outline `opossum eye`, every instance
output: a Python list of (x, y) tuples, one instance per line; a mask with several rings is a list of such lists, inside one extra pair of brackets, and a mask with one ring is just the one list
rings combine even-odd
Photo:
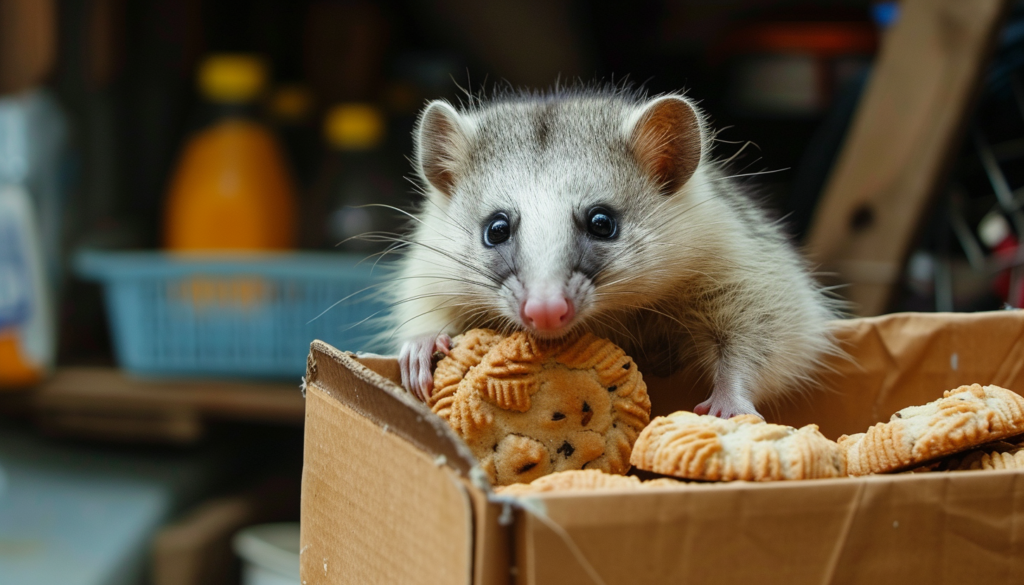
[(511, 227), (507, 216), (503, 213), (499, 213), (489, 222), (484, 231), (484, 243), (489, 247), (502, 243), (509, 239), (511, 232)]
[(617, 225), (615, 219), (608, 210), (600, 207), (594, 207), (588, 214), (588, 221), (587, 228), (589, 233), (597, 238), (608, 239), (613, 238), (617, 233)]

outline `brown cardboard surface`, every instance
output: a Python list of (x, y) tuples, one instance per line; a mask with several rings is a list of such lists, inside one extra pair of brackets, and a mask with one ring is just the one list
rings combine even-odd
[[(566, 584), (595, 582), (577, 559), (574, 545), (605, 583), (827, 583), (831, 584), (1024, 583), (1024, 473), (1011, 471), (914, 474), (775, 483), (693, 484), (655, 491), (542, 495), (530, 501), (532, 512), (519, 510), (510, 529), (498, 523), (503, 507), (466, 478), (472, 463), (459, 439), (395, 384), (394, 360), (378, 357), (356, 358), (318, 342), (313, 345), (308, 374), (306, 442), (302, 519), (302, 578), (308, 583), (389, 583)], [(817, 423), (828, 436), (863, 430), (902, 407), (933, 400), (946, 389), (968, 382), (993, 383), (1024, 392), (1024, 311), (1007, 311), (969, 315), (905, 314), (837, 322), (836, 331), (850, 358), (831, 362), (818, 391), (769, 412), (769, 418), (793, 424)], [(703, 398), (701, 385), (678, 377), (648, 382), (656, 412), (691, 406)], [(322, 559), (339, 572), (323, 574)]]
[(926, 403), (940, 397), (944, 390), (972, 383), (996, 384), (1024, 395), (1024, 310), (967, 314), (944, 314), (908, 313), (836, 322), (834, 331), (851, 359), (831, 361), (828, 365), (831, 370), (822, 376), (819, 385), (822, 391), (778, 409), (779, 421), (796, 426), (817, 422), (825, 435), (834, 438), (844, 433), (861, 432), (873, 423), (887, 420), (896, 411), (907, 406)]
[[(473, 518), (472, 503), (463, 482), (450, 467), (349, 407), (320, 387), (322, 380), (314, 376), (307, 378), (307, 399), (300, 533), (300, 574), (305, 585), (344, 583), (468, 583), (472, 577)], [(374, 387), (354, 375), (330, 379), (356, 393), (369, 393)]]
[(513, 557), (513, 527), (501, 525), (499, 518), (503, 511), (502, 507), (488, 501), (487, 495), (477, 489), (469, 489), (473, 500), (476, 519), (474, 570), (474, 578), (472, 582), (477, 585), (506, 585), (510, 583)]
[[(1009, 472), (924, 474), (761, 484), (696, 485), (656, 492), (554, 496), (543, 498), (548, 517), (564, 529), (607, 585), (680, 583), (723, 584), (756, 582), (766, 584), (898, 584), (1020, 583), (1024, 578), (1024, 474)], [(523, 584), (594, 585), (561, 537), (531, 515), (521, 512), (518, 520), (517, 551)]]
[[(396, 434), (428, 454), (445, 458), (446, 463), (465, 475), (475, 462), (471, 452), (444, 421), (434, 415), (429, 409), (390, 379), (383, 376), (349, 354), (340, 351), (321, 341), (313, 341), (308, 361), (306, 383), (327, 392), (361, 415)], [(387, 361), (380, 358), (366, 358), (366, 363), (385, 372), (398, 371), (394, 358), (390, 369)]]

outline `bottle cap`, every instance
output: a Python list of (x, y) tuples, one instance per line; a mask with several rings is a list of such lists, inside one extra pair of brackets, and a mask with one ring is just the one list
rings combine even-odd
[(215, 54), (206, 58), (200, 65), (198, 79), (200, 89), (204, 96), (211, 101), (230, 103), (237, 103), (250, 101), (257, 97), (263, 90), (266, 82), (267, 74), (264, 62), (256, 56), (241, 54)]
[(368, 104), (349, 103), (334, 106), (327, 113), (324, 130), (327, 141), (336, 148), (354, 150), (372, 149), (380, 145), (384, 136), (384, 121), (383, 116), (378, 107)]

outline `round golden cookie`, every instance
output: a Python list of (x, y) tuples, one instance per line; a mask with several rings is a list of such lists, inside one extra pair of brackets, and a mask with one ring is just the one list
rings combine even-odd
[(644, 382), (632, 359), (612, 343), (588, 333), (563, 340), (537, 340), (521, 331), (504, 338), (490, 330), (474, 330), (454, 339), (451, 354), (440, 361), (434, 373), (435, 391), (428, 403), (467, 443), (495, 485), (526, 483), (553, 472), (586, 468), (621, 474), (628, 471), (631, 446), (650, 417), (650, 403)]
[(894, 414), (888, 422), (875, 424), (865, 433), (839, 437), (839, 443), (845, 452), (850, 476), (896, 471), (934, 459), (969, 449), (982, 444), (1024, 433), (1024, 398), (1011, 391), (999, 387), (974, 384), (946, 391), (942, 398), (924, 405), (905, 408)]
[(837, 444), (823, 436), (816, 425), (808, 425), (799, 429), (787, 426), (766, 423), (755, 415), (742, 415), (726, 419), (680, 410), (666, 417), (657, 417), (643, 431), (634, 446), (631, 461), (637, 468), (667, 475), (696, 480), (725, 481), (737, 480), (758, 481), (786, 480), (840, 477), (846, 474), (843, 456)]
[(585, 491), (627, 489), (637, 489), (686, 485), (680, 481), (663, 478), (645, 481), (633, 476), (616, 475), (597, 470), (587, 469), (585, 470), (573, 470), (557, 472), (537, 479), (530, 483), (519, 483), (495, 488), (496, 493), (508, 495), (518, 495), (562, 491)]

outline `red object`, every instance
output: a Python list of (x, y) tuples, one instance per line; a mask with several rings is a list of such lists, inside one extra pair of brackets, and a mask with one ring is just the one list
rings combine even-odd
[(878, 47), (878, 33), (874, 26), (866, 22), (777, 22), (751, 25), (732, 31), (712, 52), (712, 61), (738, 54), (761, 53), (802, 53), (811, 54), (819, 58), (830, 58), (854, 54), (872, 55)]
[[(993, 282), (993, 288), (1000, 298), (1014, 307), (1020, 307), (1024, 306), (1024, 286), (1018, 293), (1018, 297), (1012, 301), (1009, 299), (1012, 269), (1005, 269), (998, 274)], [(1016, 256), (1019, 245), (1017, 238), (1012, 235), (1009, 235), (993, 247), (992, 249), (997, 259), (1009, 261)]]

